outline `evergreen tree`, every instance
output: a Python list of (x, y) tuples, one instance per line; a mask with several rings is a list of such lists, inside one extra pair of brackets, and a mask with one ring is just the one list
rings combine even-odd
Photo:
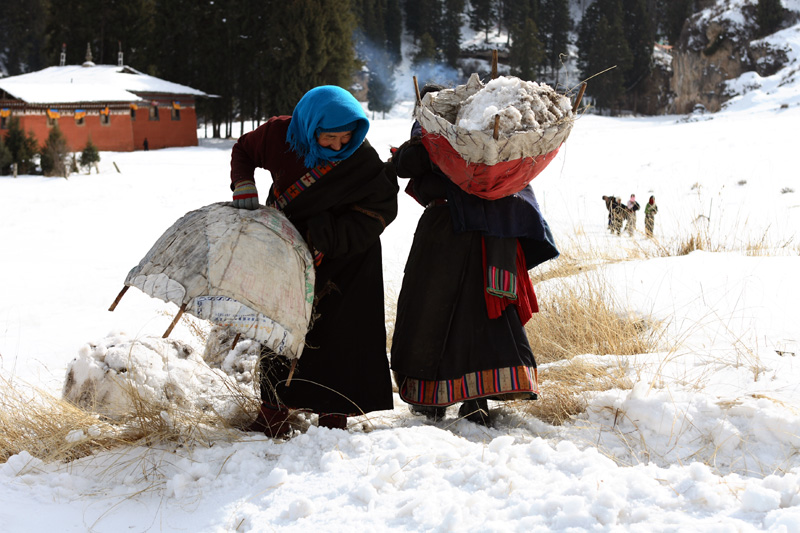
[(623, 31), (626, 37), (632, 57), (631, 67), (625, 71), (625, 78), (626, 90), (635, 90), (639, 83), (651, 73), (654, 42), (655, 37), (650, 23), (650, 19), (646, 11), (645, 0), (622, 0), (623, 14)]
[[(280, 114), (290, 114), (302, 95), (314, 86), (327, 84), (350, 87), (352, 76), (357, 66), (352, 38), (355, 28), (355, 18), (351, 11), (349, 1), (343, 0), (332, 2), (313, 0), (295, 0), (288, 2), (280, 0), (270, 12), (270, 19), (274, 21), (270, 34), (269, 76), (265, 79), (263, 88), (266, 108), (269, 115)], [(292, 25), (286, 25), (284, 21), (293, 21)]]
[[(625, 74), (633, 65), (633, 57), (624, 34), (623, 25), (623, 16), (621, 0), (596, 0), (587, 9), (581, 21), (578, 40), (578, 65), (584, 79), (603, 73), (593, 78), (587, 87), (587, 93), (594, 97), (597, 107), (613, 110), (618, 108), (625, 89)], [(612, 66), (611, 70), (602, 72)]]
[(559, 69), (568, 51), (568, 47), (570, 43), (569, 32), (572, 24), (569, 13), (569, 5), (568, 0), (542, 0), (540, 10), (539, 38), (544, 45), (546, 62), (557, 82)]
[(535, 22), (531, 19), (527, 17), (522, 25), (513, 27), (513, 37), (509, 53), (509, 64), (514, 75), (525, 80), (536, 80), (538, 72), (545, 58), (545, 51), (542, 43), (537, 36), (539, 32)]
[(4, 140), (3, 136), (0, 136), (0, 174), (6, 174), (10, 173), (10, 166), (13, 160), (11, 152), (7, 146)]
[(664, 13), (663, 22), (662, 32), (671, 44), (677, 43), (686, 21), (693, 14), (693, 0), (661, 0), (662, 9)]
[[(82, 0), (78, 2), (68, 2), (50, 1), (47, 34), (51, 48), (48, 52), (49, 64), (58, 64), (61, 43), (67, 44), (67, 64), (82, 64), (85, 58), (87, 43), (91, 44), (93, 62), (97, 64), (116, 64), (120, 42), (126, 55), (125, 62), (130, 65), (138, 64), (143, 69), (148, 57), (158, 52), (150, 52), (154, 43), (161, 42), (162, 33), (150, 34), (151, 24), (159, 22), (159, 18), (154, 18), (154, 8), (159, 7), (166, 2), (154, 2), (150, 0)], [(179, 18), (171, 20), (170, 30), (180, 32), (183, 20)]]
[(87, 174), (91, 172), (91, 167), (100, 161), (100, 156), (97, 147), (93, 143), (90, 136), (86, 145), (80, 156), (79, 162), (81, 167), (87, 170)]
[(418, 44), (423, 35), (427, 33), (430, 36), (438, 36), (443, 9), (443, 0), (407, 0), (405, 3), (405, 19), (407, 31), (412, 37), (414, 42)]
[(387, 0), (387, 5), (384, 17), (384, 22), (387, 41), (386, 48), (391, 61), (396, 65), (402, 61), (402, 12), (400, 6), (400, 0)]
[(785, 17), (785, 10), (782, 4), (781, 0), (758, 0), (756, 16), (756, 20), (759, 27), (758, 36), (762, 37), (776, 32), (781, 26)]
[(0, 44), (0, 66), (4, 64), (9, 76), (40, 70), (46, 66), (44, 48), (46, 39), (45, 35), (48, 6), (47, 0), (3, 0), (3, 8), (0, 12), (0, 35), (2, 35), (2, 44)]
[(370, 110), (383, 113), (390, 111), (394, 103), (395, 94), (394, 83), (394, 73), (390, 62), (388, 59), (388, 54), (384, 51), (383, 53), (384, 61), (375, 61), (370, 69), (368, 80), (368, 106)]
[(66, 178), (68, 175), (68, 164), (69, 148), (57, 121), (51, 129), (44, 146), (41, 151), (40, 156), (42, 171), (45, 176), (61, 176)]
[(497, 14), (495, 8), (494, 0), (470, 0), (471, 7), (469, 14), (470, 28), (478, 32), (485, 32), (485, 42), (488, 42), (489, 32), (494, 25), (496, 21)]
[(457, 68), (457, 63), (461, 53), (461, 29), (463, 22), (463, 14), (465, 6), (465, 0), (445, 0), (442, 20), (440, 45), (443, 54), (443, 58), (450, 67)]
[(439, 79), (440, 73), (436, 67), (439, 62), (439, 51), (437, 50), (435, 40), (427, 33), (420, 37), (418, 50), (412, 57), (412, 64), (417, 72), (418, 84), (421, 87), (427, 83), (440, 83), (444, 80)]
[(17, 170), (19, 174), (26, 174), (34, 169), (33, 158), (38, 150), (38, 144), (36, 139), (31, 131), (27, 136), (21, 128), (19, 118), (13, 116), (9, 118), (8, 127), (8, 132), (5, 139), (6, 146), (10, 152), (12, 158), (11, 163), (17, 163)]

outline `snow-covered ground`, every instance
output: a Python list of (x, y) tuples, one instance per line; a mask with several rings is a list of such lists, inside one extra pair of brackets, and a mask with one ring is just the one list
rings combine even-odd
[[(0, 529), (5, 532), (99, 531), (456, 531), (800, 531), (800, 282), (800, 191), (795, 137), (800, 116), (800, 85), (786, 71), (759, 81), (760, 86), (714, 115), (631, 118), (581, 117), (555, 161), (532, 183), (559, 244), (619, 257), (703, 234), (726, 251), (698, 251), (685, 255), (610, 263), (599, 270), (614, 298), (628, 310), (666, 325), (665, 352), (601, 357), (626, 367), (633, 389), (591, 393), (587, 412), (559, 428), (525, 416), (521, 410), (493, 403), (495, 422), (487, 429), (456, 418), (455, 408), (438, 424), (411, 415), (398, 399), (394, 410), (350, 420), (347, 431), (309, 428), (283, 443), (250, 434), (201, 446), (160, 445), (103, 452), (65, 464), (45, 464), (23, 452), (0, 464)], [(201, 140), (201, 146), (130, 153), (102, 152), (101, 173), (58, 178), (0, 176), (0, 374), (20, 388), (28, 384), (59, 395), (70, 360), (113, 340), (161, 338), (177, 308), (131, 289), (113, 313), (107, 311), (127, 275), (166, 228), (187, 211), (230, 198), (228, 175), (231, 141)], [(659, 207), (654, 242), (637, 233), (634, 237), (608, 235), (603, 194), (626, 198), (634, 192), (642, 205), (654, 194)], [(420, 208), (402, 193), (400, 215), (383, 235), (387, 294), (397, 293)], [(384, 158), (408, 136), (411, 104), (403, 104), (384, 120), (374, 120), (368, 138)], [(170, 335), (202, 351), (197, 338), (182, 321)], [(795, 57), (797, 26), (783, 37)], [(262, 200), (270, 177), (259, 172)]]

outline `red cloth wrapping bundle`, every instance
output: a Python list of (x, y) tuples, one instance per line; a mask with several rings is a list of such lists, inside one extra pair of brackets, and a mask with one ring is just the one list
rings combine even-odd
[(485, 199), (493, 200), (512, 195), (523, 189), (552, 161), (559, 151), (560, 146), (546, 154), (501, 162), (491, 165), (480, 163), (467, 163), (444, 136), (430, 134), (423, 129), (422, 142), (428, 152), (431, 159), (444, 173), (449, 179), (466, 192)]

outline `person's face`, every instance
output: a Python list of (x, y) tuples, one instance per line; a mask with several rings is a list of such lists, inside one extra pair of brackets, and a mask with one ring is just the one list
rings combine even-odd
[(344, 132), (321, 132), (317, 140), (319, 145), (325, 148), (330, 148), (336, 151), (338, 151), (351, 140), (353, 131), (346, 131)]

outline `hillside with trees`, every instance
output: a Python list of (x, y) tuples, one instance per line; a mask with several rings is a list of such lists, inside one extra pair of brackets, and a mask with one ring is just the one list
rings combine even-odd
[[(410, 61), (423, 82), (428, 79), (447, 84), (463, 83), (479, 59), (488, 59), (495, 48), (506, 72), (527, 79), (534, 79), (558, 86), (568, 65), (582, 79), (590, 79), (586, 98), (604, 112), (667, 112), (665, 97), (669, 66), (659, 68), (653, 56), (656, 42), (668, 48), (677, 42), (692, 15), (715, 1), (669, 0), (298, 0), (206, 0), (77, 0), (69, 3), (52, 0), (5, 0), (0, 26), (0, 74), (11, 76), (58, 64), (59, 54), (65, 44), (68, 64), (82, 63), (88, 42), (96, 63), (114, 64), (120, 51), (127, 65), (155, 76), (201, 89), (216, 96), (197, 103), (200, 119), (211, 125), (214, 136), (236, 136), (235, 126), (251, 120), (255, 124), (272, 115), (290, 113), (296, 100), (311, 87), (322, 84), (365, 88), (370, 109), (381, 113), (390, 110), (396, 98), (395, 73), (403, 61)], [(780, 28), (787, 15), (779, 0), (756, 0), (758, 25), (765, 34)], [(483, 36), (483, 43), (464, 45), (465, 28)], [(663, 94), (654, 104), (652, 92)]]

